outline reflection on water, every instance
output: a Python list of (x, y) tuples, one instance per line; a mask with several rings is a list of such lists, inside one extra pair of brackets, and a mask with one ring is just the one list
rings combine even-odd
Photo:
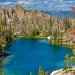
[(47, 43), (49, 43), (49, 40), (43, 39), (40, 40), (39, 38), (38, 42)]

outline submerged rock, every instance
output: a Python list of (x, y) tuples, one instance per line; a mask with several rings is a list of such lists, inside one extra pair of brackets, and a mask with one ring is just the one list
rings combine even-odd
[(3, 59), (3, 65), (9, 64), (9, 62), (11, 62), (13, 58), (13, 55), (10, 55), (6, 57)]

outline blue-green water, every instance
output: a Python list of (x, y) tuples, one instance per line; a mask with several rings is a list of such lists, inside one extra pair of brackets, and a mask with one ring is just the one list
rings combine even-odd
[(66, 53), (71, 53), (71, 50), (68, 48), (60, 46), (54, 46), (48, 43), (50, 42), (46, 39), (16, 39), (16, 40), (10, 43), (5, 49), (5, 50), (10, 51), (12, 52), (13, 56), (12, 61), (10, 62), (6, 65), (4, 65), (4, 70), (6, 74), (7, 75), (11, 75), (11, 73), (18, 73), (14, 75), (29, 75), (30, 71), (31, 71), (37, 75), (38, 68), (41, 66), (43, 67), (45, 71), (51, 71), (62, 68), (65, 66), (64, 61), (64, 57)]

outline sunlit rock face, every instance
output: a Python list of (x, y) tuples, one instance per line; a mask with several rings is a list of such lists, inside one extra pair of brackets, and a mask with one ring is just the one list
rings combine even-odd
[[(6, 9), (3, 5), (0, 9), (0, 14), (3, 16), (6, 16), (7, 19), (14, 19), (15, 17), (13, 16), (17, 16), (19, 19), (20, 20), (24, 18), (29, 17), (31, 18), (33, 16), (41, 16), (39, 17), (44, 16), (48, 18), (49, 15), (44, 14), (41, 12), (34, 10), (28, 10), (22, 9), (24, 8), (19, 5), (17, 5), (13, 8), (10, 7)], [(5, 17), (3, 17), (3, 18), (4, 18)]]
[(3, 6), (1, 7), (0, 8), (0, 14), (3, 16), (1, 16), (3, 20), (5, 18), (6, 14), (6, 10), (4, 6)]
[(68, 71), (68, 69), (66, 73), (66, 70), (61, 69), (59, 70), (54, 71), (49, 75), (75, 75), (75, 67), (72, 67), (70, 70), (72, 71)]
[(21, 6), (17, 5), (13, 8), (16, 14), (20, 20), (24, 17), (24, 10)]

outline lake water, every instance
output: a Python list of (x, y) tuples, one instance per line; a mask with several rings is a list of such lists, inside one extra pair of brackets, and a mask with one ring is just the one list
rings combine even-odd
[(65, 66), (64, 61), (64, 57), (66, 53), (70, 53), (71, 55), (71, 49), (61, 46), (55, 46), (51, 45), (47, 39), (16, 39), (16, 40), (10, 43), (5, 49), (6, 50), (12, 52), (13, 58), (12, 56), (12, 61), (11, 61), (7, 64), (3, 66), (5, 74), (6, 75), (12, 75), (12, 73), (15, 73), (15, 75), (29, 75), (30, 71), (36, 74), (37, 75), (38, 68), (41, 66), (43, 67), (45, 71), (51, 71), (62, 68)]

